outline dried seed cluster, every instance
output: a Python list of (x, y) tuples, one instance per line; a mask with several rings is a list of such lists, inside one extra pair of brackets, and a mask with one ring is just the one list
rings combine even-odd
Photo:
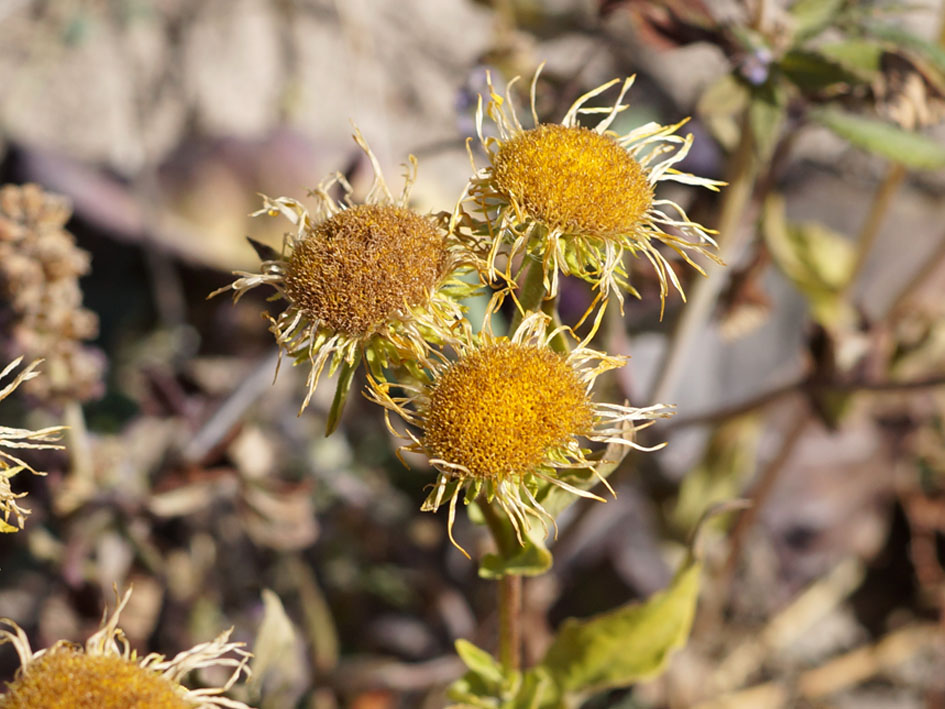
[(21, 186), (7, 185), (0, 188), (0, 297), (5, 303), (0, 324), (5, 339), (3, 360), (23, 355), (27, 359), (45, 358), (45, 376), (24, 383), (24, 390), (42, 400), (55, 403), (72, 399), (83, 401), (100, 396), (104, 357), (81, 342), (97, 335), (98, 323), (96, 315), (83, 307), (78, 278), (89, 271), (89, 253), (76, 247), (74, 237), (63, 228), (72, 212), (63, 198), (45, 192), (35, 184)]

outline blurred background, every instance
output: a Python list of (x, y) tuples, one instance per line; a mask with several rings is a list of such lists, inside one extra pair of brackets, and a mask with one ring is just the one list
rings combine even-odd
[[(660, 679), (593, 699), (586, 707), (945, 707), (945, 265), (945, 39), (942, 2), (657, 0), (0, 0), (0, 185), (0, 339), (3, 360), (44, 357), (43, 374), (0, 406), (5, 425), (71, 425), (64, 452), (40, 452), (29, 459), (50, 475), (14, 479), (32, 511), (24, 531), (0, 537), (0, 613), (26, 628), (36, 648), (92, 633), (114, 585), (136, 589), (122, 624), (137, 649), (172, 655), (229, 627), (259, 655), (255, 681), (234, 691), (259, 707), (441, 707), (445, 685), (463, 673), (451, 643), (461, 636), (491, 648), (495, 631), (494, 590), (446, 540), (444, 518), (418, 511), (431, 471), (400, 466), (378, 408), (352, 396), (338, 433), (322, 435), (333, 387), (324, 383), (306, 413), (297, 417), (306, 372), (284, 366), (273, 385), (276, 346), (260, 313), (280, 307), (255, 290), (238, 302), (205, 296), (260, 263), (246, 235), (279, 249), (282, 225), (249, 217), (263, 194), (300, 198), (333, 171), (342, 171), (363, 196), (372, 174), (350, 136), (354, 122), (371, 144), (395, 192), (408, 153), (420, 159), (413, 206), (422, 211), (452, 210), (471, 172), (466, 147), (487, 68), (501, 84), (546, 62), (539, 88), (538, 115), (557, 122), (578, 95), (617, 76), (638, 75), (616, 130), (689, 117), (696, 144), (681, 169), (731, 183), (721, 195), (675, 187), (664, 193), (719, 233), (726, 268), (706, 264), (708, 279), (681, 267), (690, 303), (673, 294), (660, 321), (658, 285), (644, 267), (632, 273), (643, 298), (611, 313), (598, 347), (633, 356), (630, 365), (608, 381), (612, 400), (676, 403), (677, 416), (649, 433), (670, 445), (657, 455), (628, 459), (613, 477), (617, 500), (574, 505), (560, 522), (553, 572), (525, 583), (526, 657), (539, 659), (559, 622), (648, 596), (669, 583), (691, 529), (712, 502), (746, 496), (754, 507), (718, 521), (703, 541), (708, 568), (692, 639)], [(566, 283), (561, 312), (572, 321), (588, 298), (583, 283)], [(0, 677), (11, 678), (18, 662), (12, 648), (1, 648)], [(464, 519), (457, 531), (474, 548), (486, 539)]]

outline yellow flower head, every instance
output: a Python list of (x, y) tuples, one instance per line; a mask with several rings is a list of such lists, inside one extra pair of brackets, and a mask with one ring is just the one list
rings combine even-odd
[[(487, 265), (490, 281), (501, 274), (495, 262), (501, 253), (507, 258), (505, 279), (512, 282), (511, 266), (517, 254), (528, 253), (542, 262), (545, 288), (551, 297), (557, 294), (559, 273), (578, 276), (599, 287), (601, 299), (614, 295), (622, 302), (624, 291), (640, 296), (629, 282), (623, 253), (647, 257), (659, 276), (663, 304), (671, 283), (684, 298), (682, 287), (670, 263), (657, 244), (666, 245), (701, 273), (705, 271), (689, 255), (693, 251), (718, 262), (713, 232), (691, 221), (677, 203), (656, 196), (657, 184), (669, 181), (717, 189), (722, 183), (678, 171), (673, 166), (688, 154), (693, 137), (675, 135), (685, 121), (667, 127), (651, 122), (622, 136), (608, 130), (618, 114), (628, 106), (622, 102), (634, 79), (626, 79), (612, 108), (585, 108), (585, 103), (619, 81), (613, 80), (581, 96), (569, 109), (560, 124), (539, 124), (534, 102), (540, 66), (531, 84), (531, 111), (535, 126), (526, 130), (520, 123), (508, 91), (505, 99), (496, 92), (489, 75), (490, 100), (484, 110), (496, 125), (498, 136), (484, 136), (482, 97), (476, 115), (478, 136), (489, 157), (489, 165), (477, 170), (453, 217), (454, 229), (464, 220), (492, 242)], [(581, 125), (580, 116), (604, 113), (604, 118), (591, 128)], [(472, 217), (462, 212), (465, 203), (471, 204)]]
[[(451, 536), (457, 498), (464, 489), (467, 503), (484, 494), (487, 502), (496, 501), (509, 518), (521, 542), (531, 516), (544, 524), (553, 520), (539, 502), (539, 489), (545, 482), (584, 497), (603, 499), (563, 480), (563, 469), (590, 469), (610, 489), (580, 443), (580, 438), (646, 450), (632, 440), (632, 433), (651, 424), (653, 419), (669, 416), (672, 412), (663, 405), (640, 408), (594, 402), (590, 392), (598, 374), (624, 364), (627, 358), (611, 356), (580, 346), (563, 356), (548, 346), (565, 328), (548, 331), (549, 316), (539, 312), (527, 315), (511, 337), (496, 337), (486, 329), (477, 337), (467, 336), (457, 349), (458, 359), (436, 363), (430, 382), (421, 386), (371, 379), (368, 396), (418, 430), (402, 434), (411, 441), (403, 450), (424, 453), (438, 472), (437, 480), (422, 509), (433, 512), (448, 498), (450, 541), (466, 554)], [(402, 389), (407, 395), (393, 395), (392, 389)]]
[[(450, 340), (452, 328), (463, 315), (457, 300), (473, 288), (457, 278), (460, 271), (474, 265), (470, 251), (444, 229), (441, 221), (430, 215), (421, 215), (408, 208), (409, 192), (416, 175), (416, 161), (411, 155), (403, 192), (396, 200), (386, 185), (377, 160), (357, 130), (353, 138), (368, 155), (374, 170), (374, 182), (363, 204), (354, 204), (350, 198), (352, 189), (340, 173), (330, 177), (309, 194), (317, 201), (312, 214), (291, 197), (265, 198), (265, 205), (254, 215), (285, 216), (297, 229), (286, 235), (282, 254), (264, 261), (258, 273), (238, 272), (239, 279), (211, 295), (233, 289), (235, 299), (254, 287), (265, 284), (272, 286), (288, 305), (270, 325), (282, 352), (310, 364), (306, 395), (300, 410), (306, 408), (327, 362), (332, 373), (343, 363), (354, 369), (363, 355), (371, 368), (378, 371), (389, 363), (426, 362), (431, 341), (438, 344)], [(328, 192), (339, 183), (346, 194), (342, 203), (336, 202)]]
[[(120, 601), (112, 616), (104, 615), (101, 629), (88, 639), (84, 647), (65, 641), (58, 642), (50, 648), (33, 652), (25, 632), (9, 619), (0, 620), (7, 628), (0, 629), (0, 643), (11, 642), (20, 657), (20, 667), (15, 678), (0, 696), (0, 708), (7, 709), (251, 709), (246, 704), (222, 696), (248, 669), (249, 654), (241, 649), (242, 643), (228, 642), (229, 630), (210, 642), (201, 644), (180, 653), (171, 660), (153, 653), (139, 659), (118, 626), (119, 615), (130, 598), (130, 589)], [(180, 684), (183, 677), (196, 669), (211, 666), (233, 667), (232, 674), (223, 686), (190, 690)]]
[[(33, 468), (28, 463), (9, 451), (20, 449), (62, 449), (57, 443), (65, 427), (61, 426), (49, 427), (37, 430), (14, 428), (0, 425), (0, 516), (0, 532), (14, 532), (23, 528), (29, 510), (20, 506), (17, 502), (27, 493), (14, 493), (11, 486), (11, 478), (21, 471), (26, 470), (37, 475), (46, 474)], [(38, 360), (33, 362), (19, 372), (10, 383), (0, 389), (0, 402), (10, 395), (19, 385), (36, 377), (40, 373), (34, 370), (43, 360)], [(0, 371), (0, 381), (7, 377), (22, 361), (21, 356)], [(12, 516), (16, 524), (9, 523)]]

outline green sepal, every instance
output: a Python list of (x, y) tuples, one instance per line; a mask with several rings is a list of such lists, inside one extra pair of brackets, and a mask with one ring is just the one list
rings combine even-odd
[(336, 430), (341, 418), (353, 381), (355, 373), (360, 363), (361, 359), (360, 353), (352, 363), (346, 361), (342, 362), (332, 403), (327, 416), (325, 436), (328, 436)]
[(582, 697), (597, 691), (627, 686), (635, 682), (657, 675), (665, 666), (671, 653), (685, 644), (691, 628), (699, 592), (701, 564), (690, 557), (670, 586), (642, 603), (632, 603), (585, 620), (568, 619), (562, 626), (541, 664), (555, 683), (558, 697)]
[(921, 134), (906, 130), (896, 125), (883, 121), (854, 114), (835, 108), (824, 108), (810, 112), (810, 117), (853, 145), (873, 154), (878, 155), (905, 166), (918, 169), (939, 169), (945, 167), (945, 146), (939, 141)]
[(544, 544), (541, 533), (536, 533), (534, 527), (523, 533), (525, 544), (520, 546), (516, 543), (517, 552), (508, 557), (497, 554), (485, 554), (480, 561), (478, 573), (481, 578), (496, 580), (509, 575), (536, 576), (547, 572), (552, 567), (553, 558), (551, 553)]

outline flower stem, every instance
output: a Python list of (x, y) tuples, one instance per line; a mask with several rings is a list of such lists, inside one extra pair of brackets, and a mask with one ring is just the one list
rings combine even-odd
[(880, 228), (886, 216), (892, 200), (906, 176), (906, 170), (901, 164), (895, 163), (889, 169), (885, 177), (878, 187), (873, 197), (870, 210), (857, 238), (856, 259), (846, 287), (848, 292), (852, 289), (859, 275), (874, 244)]
[(506, 575), (499, 580), (499, 660), (505, 673), (518, 670), (520, 666), (521, 642), (521, 625), (520, 621), (521, 613), (522, 577), (518, 575)]
[[(522, 577), (518, 575), (505, 575), (499, 580), (498, 593), (498, 658), (504, 670), (508, 672), (520, 669), (521, 627), (521, 611)], [(487, 525), (495, 541), (499, 553), (506, 559), (515, 553), (516, 543), (509, 527), (489, 503), (481, 503), (481, 509)]]

